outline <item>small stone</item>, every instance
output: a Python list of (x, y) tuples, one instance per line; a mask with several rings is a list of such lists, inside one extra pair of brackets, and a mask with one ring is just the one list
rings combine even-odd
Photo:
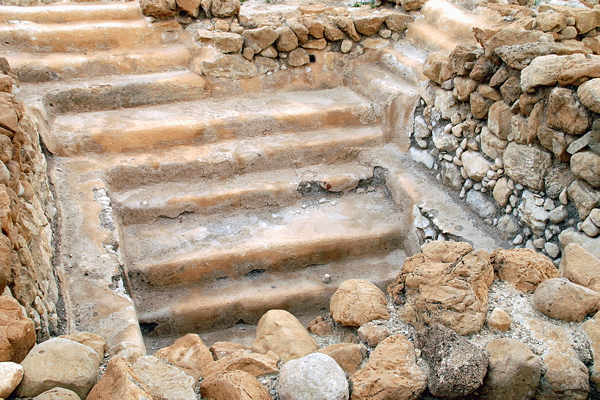
[(533, 303), (538, 310), (551, 317), (565, 321), (581, 321), (588, 315), (596, 312), (599, 308), (600, 294), (592, 290), (580, 285), (571, 282), (565, 278), (553, 278), (541, 283), (537, 288), (532, 298)]
[(375, 347), (381, 342), (385, 339), (390, 336), (389, 330), (383, 326), (373, 325), (367, 324), (363, 324), (357, 331), (359, 339), (371, 347)]
[(581, 226), (581, 230), (588, 236), (591, 237), (595, 237), (599, 235), (600, 233), (600, 228), (593, 223), (589, 216), (582, 222)]
[(557, 244), (549, 242), (547, 242), (544, 247), (544, 249), (548, 255), (549, 256), (553, 258), (557, 258), (560, 254), (560, 248)]
[(278, 391), (280, 400), (313, 399), (319, 398), (337, 400), (347, 400), (349, 397), (349, 389), (345, 374), (342, 369), (333, 358), (325, 354), (317, 352), (297, 359), (286, 362), (283, 366), (279, 375), (278, 384)]
[(0, 362), (0, 398), (8, 398), (10, 394), (14, 391), (21, 381), (24, 374), (24, 370), (22, 366), (18, 364), (11, 362)]
[(492, 310), (492, 311), (487, 321), (487, 325), (492, 329), (504, 332), (508, 331), (512, 322), (511, 318), (505, 310), (501, 308), (497, 307)]
[(326, 354), (333, 358), (344, 371), (346, 374), (351, 375), (357, 371), (367, 355), (367, 349), (363, 344), (345, 343), (340, 343), (332, 345), (316, 351)]
[[(62, 388), (54, 388), (43, 393), (33, 398), (33, 400), (81, 400), (77, 394), (71, 390), (66, 389)], [(134, 399), (134, 397), (127, 397), (127, 399)]]
[(365, 280), (356, 279), (352, 279), (343, 282), (333, 295), (330, 302), (330, 308), (333, 319), (345, 326), (360, 326), (365, 323), (377, 319), (389, 319), (389, 314), (387, 308), (387, 302), (384, 294), (381, 290), (371, 283)]

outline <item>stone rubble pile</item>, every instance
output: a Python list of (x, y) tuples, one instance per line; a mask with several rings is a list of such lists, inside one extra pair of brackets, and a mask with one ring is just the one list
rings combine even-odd
[[(387, 287), (388, 297), (370, 282), (356, 279), (345, 281), (331, 298), (329, 316), (316, 318), (306, 329), (289, 311), (271, 310), (261, 317), (251, 348), (232, 342), (217, 342), (208, 348), (197, 334), (188, 334), (150, 356), (126, 351), (126, 343), (109, 350), (104, 338), (88, 333), (60, 336), (35, 345), (27, 335), (33, 327), (20, 325), (21, 338), (12, 342), (21, 350), (20, 362), (3, 355), (0, 359), (0, 398), (63, 399), (157, 399), (174, 400), (209, 399), (235, 400), (364, 399), (416, 399), (424, 395), (442, 398), (460, 398), (466, 396), (489, 399), (565, 398), (580, 399), (597, 396), (596, 385), (600, 384), (600, 323), (594, 315), (600, 308), (600, 260), (575, 243), (567, 247), (558, 270), (547, 257), (528, 249), (498, 250), (491, 253), (461, 242), (432, 242), (422, 247), (422, 252), (407, 259), (394, 282)], [(496, 282), (512, 286), (517, 293), (500, 307), (489, 308), (488, 292)], [(525, 299), (535, 312), (526, 316), (518, 299)], [(0, 302), (15, 301), (8, 295), (3, 295)]]
[[(504, 15), (504, 25), (486, 30), (473, 29), (479, 45), (459, 45), (452, 51), (430, 52), (422, 71), (430, 80), (421, 92), (422, 106), (415, 120), (410, 155), (436, 173), (439, 180), (459, 193), (469, 207), (489, 224), (497, 227), (503, 237), (517, 246), (536, 250), (551, 257), (558, 266), (564, 247), (570, 243), (577, 243), (600, 257), (600, 106), (600, 7), (578, 8), (547, 4), (534, 9), (520, 5), (486, 5)], [(445, 232), (436, 232), (427, 220), (428, 210), (415, 210), (416, 216), (422, 223), (423, 242), (436, 239)]]

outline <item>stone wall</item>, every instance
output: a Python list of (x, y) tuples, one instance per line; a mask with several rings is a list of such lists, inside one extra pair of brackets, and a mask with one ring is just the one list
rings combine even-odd
[(57, 306), (58, 296), (57, 285), (53, 274), (52, 257), (53, 253), (51, 220), (54, 211), (52, 198), (46, 174), (46, 160), (42, 152), (36, 126), (25, 112), (19, 97), (18, 83), (10, 71), (10, 67), (4, 58), (0, 58), (0, 224), (2, 231), (0, 235), (0, 291), (8, 289), (25, 309), (28, 316), (34, 320), (38, 339), (46, 339), (51, 334), (56, 334), (58, 326)]
[(600, 9), (542, 6), (535, 10), (514, 5), (494, 5), (495, 9), (508, 16), (512, 23), (486, 31), (473, 29), (479, 45), (457, 46), (453, 52), (443, 51), (429, 54), (423, 72), (431, 81), (422, 91), (422, 112), (416, 117), (412, 142), (411, 155), (436, 173), (439, 180), (459, 193), (469, 207), (487, 222), (497, 227), (505, 239), (511, 239), (514, 245), (531, 248), (550, 256), (558, 266), (562, 248), (571, 242), (577, 242), (596, 255), (600, 255), (600, 239), (596, 239), (600, 230), (600, 61), (600, 35)]

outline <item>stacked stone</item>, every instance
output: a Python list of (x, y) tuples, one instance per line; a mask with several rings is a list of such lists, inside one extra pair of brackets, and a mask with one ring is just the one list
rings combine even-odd
[(459, 45), (452, 52), (442, 51), (429, 54), (422, 71), (431, 81), (422, 92), (423, 113), (415, 118), (411, 156), (437, 172), (437, 178), (460, 193), (470, 208), (488, 223), (497, 226), (503, 238), (512, 240), (513, 244), (537, 250), (553, 258), (558, 266), (562, 247), (571, 242), (582, 243), (596, 254), (600, 254), (598, 220), (600, 201), (600, 66), (599, 48), (600, 8), (586, 9), (546, 5), (538, 14), (526, 7), (506, 6), (515, 22), (505, 27), (486, 30), (475, 29), (475, 37), (480, 45)]
[[(0, 295), (4, 292), (12, 295), (25, 309), (26, 313), (35, 323), (35, 331), (40, 339), (48, 338), (51, 330), (56, 330), (58, 322), (55, 303), (59, 297), (52, 269), (51, 227), (49, 221), (52, 210), (52, 199), (46, 175), (46, 161), (42, 153), (36, 128), (23, 111), (23, 107), (19, 98), (16, 79), (11, 75), (9, 66), (4, 58), (0, 58), (0, 224), (2, 228), (0, 234)], [(11, 319), (0, 321), (0, 328), (10, 327)]]

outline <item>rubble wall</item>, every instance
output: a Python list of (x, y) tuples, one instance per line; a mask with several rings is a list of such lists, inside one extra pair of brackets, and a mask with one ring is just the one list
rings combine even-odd
[(10, 74), (10, 67), (4, 58), (0, 58), (0, 224), (2, 231), (0, 235), (0, 290), (9, 290), (25, 309), (28, 316), (34, 320), (38, 339), (47, 339), (51, 333), (56, 334), (58, 321), (56, 304), (58, 300), (57, 284), (53, 274), (52, 257), (53, 253), (51, 220), (54, 210), (52, 198), (46, 173), (46, 160), (42, 152), (36, 126), (26, 113), (19, 97), (18, 81)]

